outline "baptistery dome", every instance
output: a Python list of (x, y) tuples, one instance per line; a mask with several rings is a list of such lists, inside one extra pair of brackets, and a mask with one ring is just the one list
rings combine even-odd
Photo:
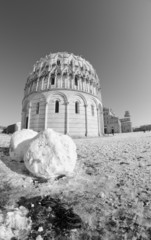
[(100, 136), (103, 132), (103, 117), (101, 92), (100, 81), (94, 69), (90, 63), (81, 57), (64, 52), (59, 52), (57, 53), (49, 55), (36, 62), (30, 75), (28, 76), (24, 91), (24, 98), (22, 104), (22, 128), (29, 128), (36, 131), (40, 131), (47, 128), (51, 128), (59, 132), (73, 136)]

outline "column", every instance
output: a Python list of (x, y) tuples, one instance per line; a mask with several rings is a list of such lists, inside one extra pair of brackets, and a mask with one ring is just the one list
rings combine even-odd
[(71, 87), (72, 85), (72, 89), (75, 89), (74, 85), (75, 81), (74, 83), (75, 77), (74, 73), (71, 78), (72, 83)]
[(96, 95), (96, 87), (95, 82), (93, 86), (94, 88), (93, 94)]
[(59, 75), (55, 74), (55, 83), (56, 81), (55, 87), (58, 88), (58, 76)]
[(98, 128), (98, 136), (100, 136), (100, 121), (99, 112), (99, 108), (97, 108), (97, 116)]
[(88, 92), (88, 83), (86, 78), (85, 83), (85, 91)]
[(88, 122), (87, 113), (87, 109), (88, 105), (85, 104), (84, 106), (85, 108), (85, 136), (88, 136)]
[(92, 93), (94, 96), (94, 83), (92, 83)]
[(70, 75), (68, 75), (69, 81), (69, 88), (72, 89), (72, 77), (71, 79)]
[(82, 77), (81, 82), (81, 90), (84, 91), (84, 79)]
[(103, 108), (101, 106), (100, 111), (100, 118), (101, 130), (101, 134), (104, 134), (104, 123), (103, 112)]
[(48, 75), (47, 88), (48, 90), (50, 83), (50, 73), (49, 71)]
[(27, 129), (30, 129), (30, 125), (31, 113), (31, 103), (29, 103), (28, 112), (28, 124)]
[(57, 82), (58, 80), (57, 74), (55, 72), (55, 85), (54, 83), (53, 88), (57, 88), (58, 84)]
[(42, 78), (41, 82), (42, 80), (41, 86), (41, 90), (43, 90), (44, 86), (44, 77), (42, 77)]
[(83, 91), (87, 92), (86, 91), (86, 82), (84, 77), (83, 79)]
[(49, 81), (49, 87), (47, 88), (51, 89), (51, 74), (50, 72)]
[(69, 134), (69, 129), (68, 116), (68, 108), (69, 102), (66, 102), (65, 105), (65, 132), (64, 130), (65, 134)]
[(61, 88), (61, 74), (59, 75), (57, 75), (58, 82), (57, 83), (57, 88)]
[(44, 129), (47, 129), (47, 125), (48, 115), (48, 106), (49, 102), (46, 101), (45, 104), (45, 117), (44, 121), (45, 121), (44, 125)]
[(89, 94), (89, 80), (87, 80), (87, 91)]
[(67, 80), (67, 84), (66, 88), (69, 89), (70, 89), (70, 80), (68, 75)]
[(62, 76), (63, 76), (61, 72), (60, 77), (60, 88), (62, 88)]
[(65, 79), (66, 75), (63, 75), (62, 78), (62, 88), (65, 88)]
[(38, 91), (39, 81), (39, 77), (37, 80), (36, 91)]
[(60, 84), (60, 88), (63, 88), (63, 77), (64, 77), (61, 73)]
[(64, 88), (67, 88), (67, 74), (64, 79)]
[(81, 78), (79, 78), (79, 91), (81, 91)]

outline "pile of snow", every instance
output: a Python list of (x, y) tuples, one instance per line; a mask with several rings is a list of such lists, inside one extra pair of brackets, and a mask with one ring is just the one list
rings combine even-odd
[(3, 240), (9, 240), (13, 238), (18, 239), (18, 237), (23, 240), (30, 233), (31, 227), (31, 223), (32, 223), (31, 219), (26, 217), (28, 211), (25, 207), (21, 206), (18, 208), (16, 208), (11, 211), (9, 211), (5, 213), (2, 213), (0, 210), (0, 239)]
[(56, 132), (51, 129), (46, 129), (38, 134), (37, 136), (30, 141), (28, 148), (24, 155), (24, 163), (28, 170), (38, 177), (46, 178), (47, 179), (59, 176), (60, 175), (68, 175), (72, 174), (75, 167), (77, 156), (76, 150), (76, 146), (72, 139), (69, 136), (60, 134)]
[(38, 133), (30, 129), (22, 129), (24, 130), (16, 131), (12, 136), (10, 142), (10, 146), (9, 151), (10, 157), (12, 160), (21, 161), (23, 160), (24, 154), (28, 146), (30, 140), (35, 137)]
[(12, 160), (20, 161), (24, 161), (25, 165), (29, 171), (35, 175), (35, 176), (40, 177), (47, 179), (56, 177), (60, 175), (68, 175), (72, 174), (75, 167), (76, 161), (77, 159), (76, 146), (72, 139), (68, 136), (56, 132), (51, 129), (47, 129), (38, 133), (32, 130), (28, 129), (24, 129), (14, 133), (11, 138), (10, 145), (9, 153)]

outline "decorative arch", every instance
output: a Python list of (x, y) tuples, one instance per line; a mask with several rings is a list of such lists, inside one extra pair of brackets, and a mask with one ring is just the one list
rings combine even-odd
[(89, 96), (88, 100), (87, 115), (88, 135), (91, 136), (97, 136), (99, 135), (99, 131), (100, 127), (99, 124), (98, 107), (98, 103), (97, 99), (91, 96)]
[[(64, 93), (60, 92), (57, 92), (53, 93), (49, 96), (47, 97), (46, 102), (48, 102), (49, 103), (52, 98), (53, 100), (55, 96), (55, 100), (57, 96), (61, 96), (64, 101), (65, 105), (66, 104), (68, 103), (68, 99), (66, 95)], [(58, 99), (59, 101), (59, 98)]]
[[(85, 97), (81, 94), (79, 93), (75, 93), (77, 94), (72, 95), (72, 98), (79, 97), (81, 98), (85, 106), (87, 105), (87, 101)], [(77, 100), (78, 100), (78, 99), (77, 98)]]
[(71, 136), (77, 136), (82, 135), (80, 136), (85, 136), (86, 130), (86, 110), (87, 102), (85, 96), (79, 93), (74, 92), (70, 95), (69, 100), (69, 106), (68, 111), (69, 119), (68, 123), (69, 133)]
[(96, 99), (92, 97), (90, 97), (91, 104), (92, 102), (97, 109), (98, 107), (98, 103)]
[(29, 124), (28, 128), (30, 128), (38, 132), (44, 129), (45, 115), (45, 106), (46, 98), (44, 94), (42, 93), (37, 93), (30, 95), (29, 98), (28, 98), (31, 104), (30, 108), (28, 112), (28, 120)]
[(54, 129), (54, 130), (64, 134), (67, 133), (67, 112), (68, 100), (67, 96), (63, 92), (57, 91), (55, 92), (51, 92), (49, 93), (51, 94), (47, 95), (46, 104), (45, 125), (45, 128), (50, 128)]

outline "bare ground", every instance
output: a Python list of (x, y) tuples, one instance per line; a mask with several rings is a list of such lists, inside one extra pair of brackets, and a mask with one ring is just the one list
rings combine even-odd
[[(81, 226), (70, 229), (55, 231), (55, 229), (46, 229), (40, 233), (34, 232), (34, 236), (30, 235), (25, 239), (35, 239), (40, 234), (41, 239), (89, 239), (118, 240), (130, 239), (134, 240), (145, 239), (143, 240), (151, 239), (151, 132), (144, 133), (130, 133), (98, 138), (78, 139), (74, 140), (77, 146), (77, 151), (78, 157), (77, 164), (74, 175), (70, 177), (64, 177), (57, 179), (52, 179), (46, 182), (36, 178), (29, 173), (26, 169), (23, 163), (18, 163), (9, 159), (8, 150), (10, 136), (0, 134), (0, 207), (6, 211), (10, 206), (15, 206), (19, 200), (23, 196), (27, 199), (37, 196), (50, 196), (52, 201), (57, 199), (61, 203), (66, 204), (68, 208), (72, 208), (75, 214), (80, 217), (82, 223)], [(50, 230), (48, 235), (47, 230)]]

